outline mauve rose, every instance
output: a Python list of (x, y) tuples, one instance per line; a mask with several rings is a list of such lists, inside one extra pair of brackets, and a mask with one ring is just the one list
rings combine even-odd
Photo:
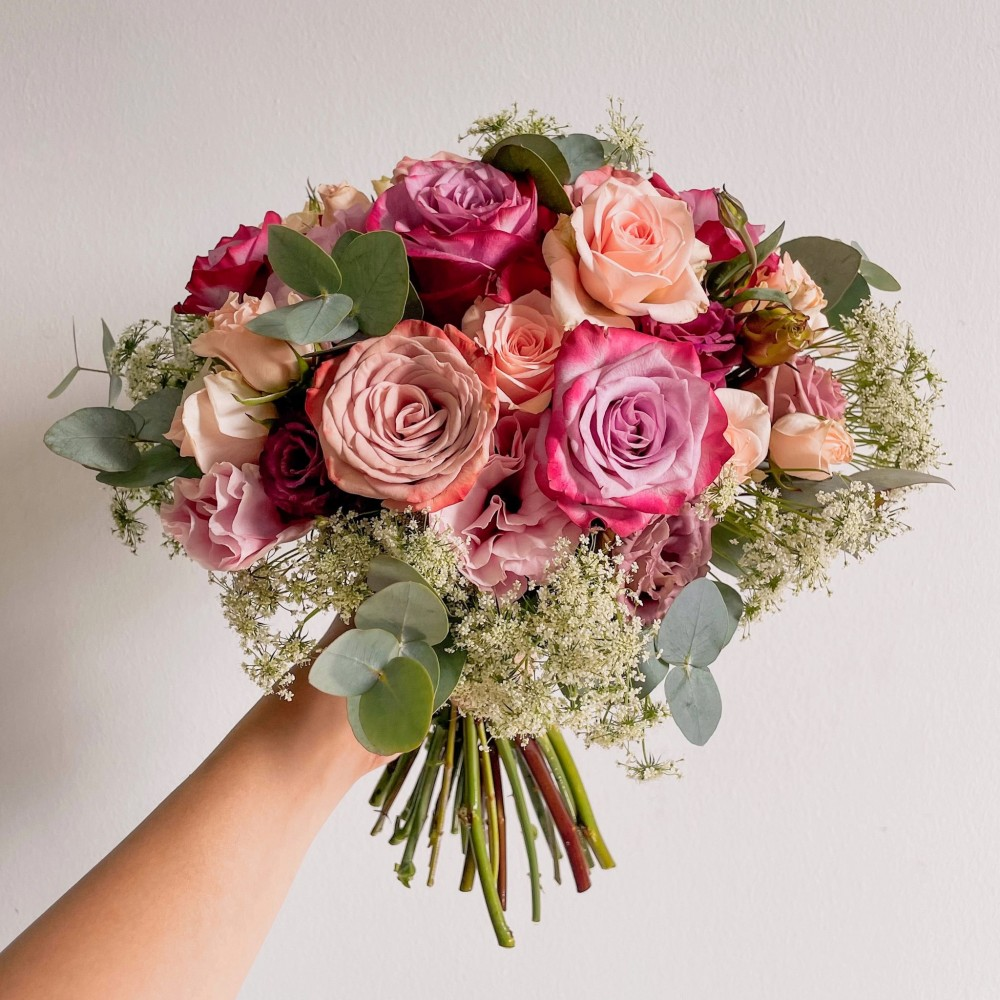
[(281, 419), (271, 430), (259, 459), (261, 484), (273, 504), (284, 513), (293, 517), (313, 517), (331, 513), (338, 509), (346, 498), (330, 481), (327, 475), (322, 450), (316, 430), (302, 412)]
[(331, 480), (348, 493), (385, 500), (385, 506), (395, 509), (415, 508), (429, 512), (458, 501), (468, 493), (489, 456), (491, 432), (496, 424), (498, 409), (493, 360), (455, 327), (440, 329), (421, 321), (404, 321), (387, 335), (363, 341), (317, 368), (313, 387), (307, 392), (306, 413), (318, 431)]
[(846, 401), (841, 385), (830, 370), (818, 365), (808, 356), (799, 356), (791, 361), (767, 369), (740, 387), (759, 396), (767, 406), (773, 423), (790, 413), (803, 412), (838, 421), (843, 419), (846, 408)]
[(444, 323), (459, 323), (466, 310), (478, 296), (492, 295), (504, 302), (533, 289), (546, 290), (549, 278), (538, 246), (539, 218), (535, 188), (531, 181), (516, 181), (501, 170), (477, 161), (417, 161), (409, 164), (407, 173), (378, 196), (365, 224), (367, 231), (383, 229), (397, 232), (404, 238), (415, 282), (429, 320)]
[(448, 529), (463, 545), (462, 571), (477, 586), (498, 596), (523, 594), (529, 581), (544, 582), (544, 571), (552, 559), (554, 546), (559, 538), (574, 539), (580, 532), (538, 485), (536, 444), (539, 416), (525, 413), (512, 413), (500, 418), (494, 436), (495, 449), (466, 497), (458, 503), (443, 508), (431, 517), (431, 524)]
[(585, 528), (596, 518), (623, 537), (643, 528), (655, 514), (675, 514), (713, 481), (733, 452), (725, 437), (729, 419), (711, 387), (701, 377), (698, 357), (692, 345), (667, 342), (633, 330), (619, 329), (603, 330), (584, 322), (565, 339), (556, 363), (553, 401), (544, 436), (545, 461), (542, 485), (576, 524)]
[[(712, 262), (731, 259), (745, 251), (745, 247), (737, 234), (723, 225), (719, 219), (719, 212), (715, 189), (691, 189), (679, 192), (679, 196), (690, 208), (693, 217), (697, 239), (709, 246)], [(764, 233), (764, 226), (750, 224), (746, 227), (755, 244)]]
[(711, 302), (707, 310), (690, 322), (682, 324), (659, 323), (646, 316), (641, 324), (642, 331), (668, 341), (691, 344), (699, 355), (701, 363), (702, 377), (714, 387), (724, 385), (726, 378), (742, 361), (742, 349), (737, 341), (737, 327), (733, 312), (719, 303)]
[(240, 467), (224, 462), (215, 465), (200, 479), (178, 477), (173, 480), (174, 500), (159, 509), (164, 532), (182, 545), (190, 558), (209, 570), (228, 572), (245, 569), (278, 544), (301, 537), (310, 527), (308, 520), (289, 524), (271, 502), (261, 485), (258, 466), (248, 463)]
[(174, 308), (177, 313), (203, 315), (219, 308), (225, 303), (230, 293), (248, 294), (259, 298), (265, 291), (270, 269), (266, 261), (267, 247), (267, 226), (281, 223), (281, 215), (269, 210), (259, 227), (241, 225), (232, 237), (223, 237), (207, 255), (196, 257), (190, 279), (187, 285), (188, 297)]
[(711, 532), (713, 521), (700, 519), (690, 506), (684, 506), (678, 514), (671, 516), (657, 516), (641, 531), (616, 547), (615, 554), (622, 557), (624, 567), (636, 566), (629, 578), (629, 589), (638, 595), (640, 603), (636, 603), (623, 595), (622, 600), (647, 626), (663, 617), (679, 591), (690, 582), (706, 575), (711, 554)]

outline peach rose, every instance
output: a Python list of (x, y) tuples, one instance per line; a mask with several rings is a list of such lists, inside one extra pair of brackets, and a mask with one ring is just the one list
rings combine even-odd
[[(775, 269), (766, 268), (758, 272), (758, 286), (783, 292), (787, 294), (792, 304), (793, 309), (809, 317), (809, 328), (814, 331), (824, 329), (829, 325), (823, 311), (828, 304), (822, 290), (810, 276), (803, 266), (786, 252)], [(754, 307), (754, 303), (743, 303), (743, 311)]]
[(551, 400), (554, 377), (554, 365), (563, 337), (563, 330), (553, 316), (550, 298), (539, 291), (533, 291), (505, 305), (490, 298), (478, 299), (463, 317), (463, 332), (478, 343), (493, 357), (496, 369), (498, 396), (502, 406), (531, 413), (541, 413)]
[(562, 218), (544, 238), (543, 254), (551, 275), (554, 313), (566, 329), (588, 320), (602, 326), (635, 327), (631, 320), (622, 317), (647, 316), (664, 323), (688, 323), (708, 308), (708, 298), (700, 282), (709, 249), (696, 239), (691, 211), (683, 201), (660, 194), (649, 182), (611, 177), (592, 190), (570, 216)]
[(724, 435), (734, 453), (726, 465), (732, 469), (738, 482), (745, 482), (766, 457), (771, 433), (770, 415), (767, 405), (755, 394), (744, 390), (725, 388), (716, 389), (716, 395), (726, 411), (729, 423)]
[(193, 457), (201, 470), (206, 473), (214, 464), (225, 462), (238, 466), (257, 461), (268, 434), (268, 427), (258, 423), (277, 417), (277, 409), (271, 404), (247, 405), (240, 403), (236, 397), (244, 399), (255, 396), (254, 389), (244, 381), (236, 371), (221, 371), (190, 383), (169, 430), (164, 436), (178, 446), (181, 456)]
[(371, 199), (361, 191), (346, 182), (335, 185), (323, 184), (316, 189), (316, 193), (323, 206), (323, 225), (329, 225), (338, 217), (338, 213), (355, 213), (359, 210), (367, 211), (371, 206)]
[(853, 439), (842, 422), (823, 418), (807, 413), (797, 412), (788, 414), (776, 421), (771, 430), (770, 445), (770, 454), (774, 463), (783, 470), (801, 479), (820, 481), (830, 477), (832, 466), (851, 461), (854, 451)]
[[(247, 324), (257, 316), (274, 310), (276, 305), (271, 294), (266, 292), (260, 299), (244, 295), (242, 302), (236, 293), (231, 293), (224, 305), (211, 316), (212, 326), (191, 343), (191, 350), (200, 357), (218, 358), (240, 375), (249, 386), (265, 394), (283, 390), (300, 378), (300, 362), (295, 350), (288, 343), (256, 334), (247, 329)], [(302, 300), (300, 296), (289, 293), (289, 304)], [(310, 345), (300, 348), (304, 353), (312, 349)]]

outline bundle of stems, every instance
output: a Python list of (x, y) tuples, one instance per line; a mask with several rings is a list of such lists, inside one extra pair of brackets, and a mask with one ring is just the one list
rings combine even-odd
[(395, 868), (399, 880), (408, 887), (416, 874), (414, 858), (425, 828), (429, 827), (428, 887), (434, 884), (445, 827), (459, 836), (465, 859), (459, 889), (470, 892), (478, 879), (499, 945), (513, 948), (514, 938), (506, 919), (508, 876), (508, 830), (505, 790), (509, 787), (526, 852), (530, 877), (533, 922), (541, 919), (541, 880), (536, 843), (539, 828), (552, 857), (555, 882), (561, 882), (560, 862), (565, 856), (578, 892), (588, 890), (595, 861), (603, 868), (614, 868), (614, 860), (604, 843), (578, 770), (561, 732), (554, 726), (543, 734), (510, 740), (491, 735), (482, 721), (463, 715), (450, 703), (437, 712), (423, 746), (404, 753), (383, 769), (369, 802), (379, 811), (371, 835), (380, 835), (410, 774), (417, 771), (407, 799), (394, 821), (389, 843), (404, 845), (402, 858)]

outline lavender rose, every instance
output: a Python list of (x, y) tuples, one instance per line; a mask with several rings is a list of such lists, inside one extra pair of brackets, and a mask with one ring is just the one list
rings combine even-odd
[(692, 344), (701, 359), (702, 377), (714, 387), (724, 386), (726, 378), (742, 361), (742, 350), (737, 341), (737, 328), (733, 312), (716, 302), (710, 302), (708, 310), (690, 322), (682, 324), (659, 323), (648, 317), (644, 318), (641, 328), (644, 332), (668, 341)]
[(846, 400), (841, 386), (830, 370), (815, 364), (810, 357), (800, 356), (792, 361), (769, 368), (741, 387), (759, 396), (768, 407), (772, 423), (791, 413), (801, 412), (839, 421), (843, 419), (846, 407)]

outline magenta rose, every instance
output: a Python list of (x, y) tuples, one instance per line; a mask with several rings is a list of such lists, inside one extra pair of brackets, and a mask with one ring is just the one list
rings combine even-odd
[(191, 559), (210, 570), (229, 572), (247, 568), (278, 544), (301, 537), (309, 529), (310, 521), (288, 522), (270, 500), (261, 484), (258, 466), (249, 463), (240, 467), (224, 462), (215, 465), (200, 479), (178, 477), (173, 482), (174, 500), (159, 509), (164, 532), (182, 545)]
[(699, 355), (703, 378), (716, 388), (724, 384), (727, 376), (742, 362), (742, 349), (736, 340), (737, 328), (733, 312), (716, 302), (711, 302), (707, 311), (688, 323), (680, 324), (659, 323), (646, 316), (640, 326), (644, 332), (668, 341), (691, 344)]
[[(689, 206), (693, 217), (697, 239), (709, 246), (712, 262), (728, 260), (744, 252), (745, 248), (738, 235), (732, 230), (725, 227), (720, 221), (715, 189), (692, 189), (679, 192), (679, 197)], [(757, 243), (764, 232), (764, 226), (750, 224), (746, 227), (752, 239)]]
[(491, 295), (503, 302), (534, 289), (545, 290), (549, 281), (539, 247), (539, 214), (533, 182), (516, 181), (499, 169), (477, 161), (458, 162), (437, 160), (412, 162), (404, 175), (378, 197), (365, 224), (368, 231), (383, 229), (397, 232), (404, 238), (415, 281), (428, 318), (437, 323), (460, 323), (465, 311), (478, 296)]
[(577, 525), (586, 528), (596, 519), (624, 537), (646, 526), (654, 514), (676, 514), (715, 479), (734, 451), (725, 439), (728, 418), (712, 387), (702, 379), (698, 357), (693, 345), (669, 342), (629, 329), (604, 330), (585, 321), (565, 338), (556, 363), (553, 401), (544, 433), (543, 486)]
[(711, 554), (711, 535), (712, 521), (700, 519), (690, 506), (685, 506), (676, 516), (655, 516), (645, 528), (618, 546), (614, 552), (623, 558), (623, 566), (629, 573), (629, 589), (639, 597), (639, 605), (623, 594), (623, 601), (647, 626), (663, 617), (678, 592), (689, 582), (706, 575)]
[(787, 363), (771, 367), (741, 387), (759, 396), (768, 407), (772, 424), (790, 413), (806, 413), (837, 421), (844, 419), (846, 400), (841, 386), (830, 370), (815, 364), (810, 357), (800, 356)]
[(538, 457), (536, 448), (539, 420), (537, 415), (518, 412), (501, 417), (494, 433), (494, 450), (469, 494), (458, 503), (444, 508), (432, 516), (432, 523), (447, 528), (463, 545), (462, 572), (477, 586), (498, 596), (523, 594), (529, 581), (544, 582), (544, 573), (553, 556), (553, 549), (558, 539), (578, 537), (579, 531), (560, 509), (556, 502), (543, 493), (537, 482)]
[(341, 507), (347, 498), (330, 481), (326, 473), (324, 457), (316, 430), (303, 413), (295, 413), (279, 421), (271, 430), (259, 458), (261, 484), (273, 504), (285, 514), (294, 517), (313, 517), (331, 513)]
[(278, 213), (269, 210), (259, 227), (241, 225), (233, 236), (222, 238), (208, 255), (196, 257), (191, 276), (186, 288), (190, 295), (174, 308), (179, 313), (204, 315), (223, 306), (232, 292), (260, 297), (264, 294), (270, 269), (266, 261), (267, 247), (267, 226), (281, 223), (282, 219)]

